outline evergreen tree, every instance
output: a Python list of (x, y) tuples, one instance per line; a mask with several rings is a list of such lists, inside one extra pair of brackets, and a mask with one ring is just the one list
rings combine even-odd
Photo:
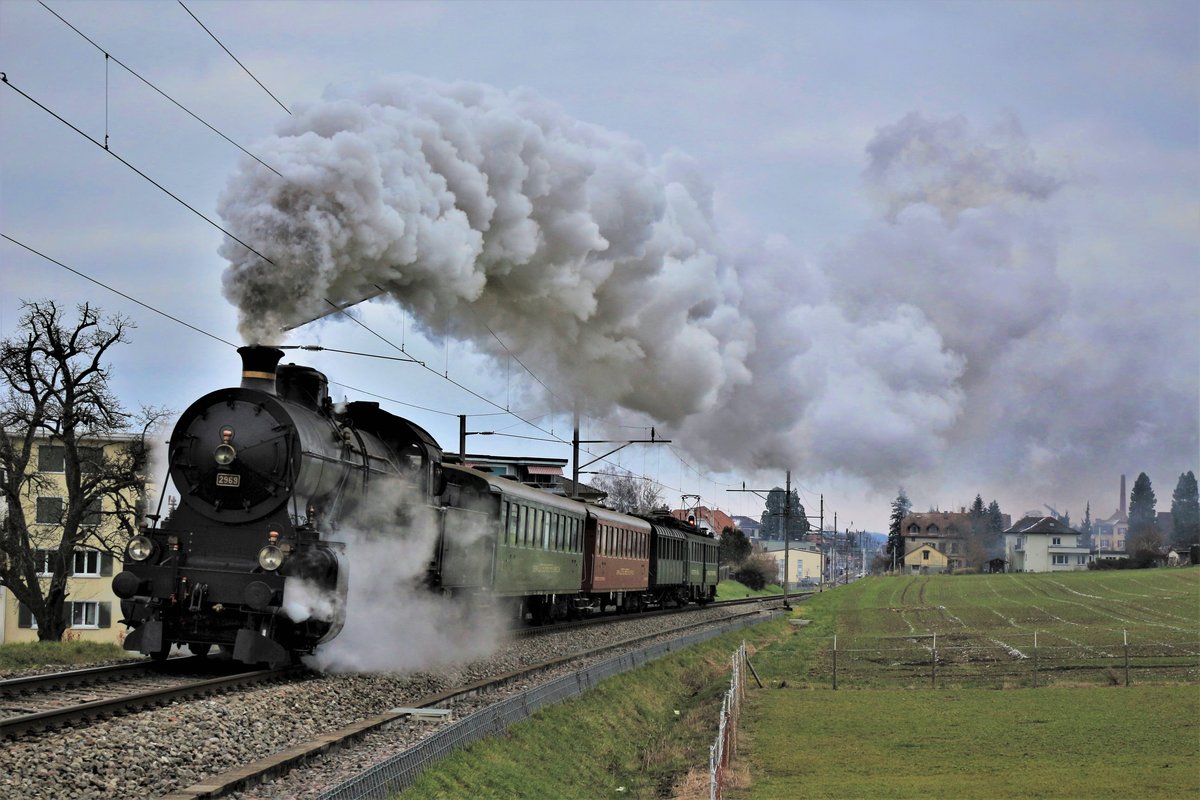
[(766, 540), (784, 540), (784, 526), (785, 510), (790, 511), (789, 537), (793, 541), (799, 541), (810, 528), (804, 507), (800, 502), (797, 490), (792, 489), (790, 509), (786, 509), (784, 489), (776, 487), (768, 493), (766, 507), (761, 519), (760, 536)]
[(1003, 555), (1004, 551), (1003, 541), (1004, 519), (998, 503), (994, 498), (988, 506), (985, 533), (985, 547), (990, 557), (997, 557)]
[(719, 558), (722, 565), (735, 567), (743, 562), (752, 553), (752, 546), (745, 534), (739, 528), (727, 526), (723, 529), (719, 546)]
[(1080, 541), (1080, 546), (1086, 547), (1090, 549), (1093, 545), (1092, 538), (1094, 531), (1090, 515), (1090, 500), (1085, 509), (1085, 517), (1079, 529), (1081, 534)]
[(986, 527), (987, 510), (980, 494), (977, 495), (970, 508), (968, 514), (970, 521), (972, 534), (979, 535), (985, 531)]
[(1174, 529), (1173, 543), (1181, 548), (1194, 544), (1200, 544), (1200, 494), (1196, 478), (1191, 470), (1180, 475), (1172, 500), (1171, 511)]
[(1134, 554), (1141, 552), (1158, 552), (1164, 544), (1156, 522), (1156, 499), (1149, 477), (1143, 472), (1138, 475), (1131, 492), (1128, 516), (1129, 522), (1129, 531), (1126, 546), (1127, 552)]
[(900, 558), (904, 555), (901, 525), (902, 521), (909, 513), (912, 505), (903, 488), (900, 488), (896, 499), (892, 502), (887, 549), (888, 560), (892, 564), (898, 564)]

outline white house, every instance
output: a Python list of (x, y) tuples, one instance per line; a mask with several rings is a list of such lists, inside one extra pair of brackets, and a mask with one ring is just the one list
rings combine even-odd
[(1078, 545), (1080, 534), (1054, 517), (1026, 516), (1004, 532), (1006, 557), (1009, 572), (1043, 572), (1085, 570), (1091, 558), (1089, 549)]

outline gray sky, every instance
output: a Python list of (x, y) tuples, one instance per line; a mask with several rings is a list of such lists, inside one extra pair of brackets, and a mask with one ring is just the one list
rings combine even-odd
[[(329, 354), (298, 354), (339, 382), (444, 414), (384, 402), (456, 449), (457, 415), (498, 410), (443, 380), (442, 373), (569, 440), (564, 399), (585, 391), (594, 401), (584, 437), (644, 435), (631, 426), (655, 424), (674, 446), (624, 450), (619, 463), (662, 480), (671, 503), (692, 492), (734, 513), (759, 514), (761, 504), (726, 487), (778, 485), (789, 466), (814, 514), (819, 492), (840, 523), (883, 531), (895, 487), (904, 485), (917, 508), (965, 506), (978, 492), (1014, 515), (1049, 503), (1079, 519), (1090, 500), (1094, 517), (1116, 509), (1119, 474), (1149, 473), (1164, 511), (1180, 471), (1197, 468), (1200, 407), (1200, 96), (1200, 13), (1195, 2), (1081, 3), (231, 3), (194, 1), (187, 6), (296, 116), (290, 117), (175, 3), (48, 2), (49, 6), (104, 49), (228, 136), (296, 179), (311, 153), (295, 146), (303, 131), (332, 123), (332, 99), (378, 106), (384, 85), (407, 87), (391, 101), (401, 116), (367, 116), (381, 130), (418, 124), (455, 81), (474, 83), (490, 114), (463, 113), (457, 136), (503, 148), (515, 131), (532, 133), (556, 177), (578, 170), (587, 200), (577, 216), (535, 206), (537, 222), (573, 224), (563, 255), (467, 259), (473, 289), (448, 286), (429, 260), (384, 265), (405, 291), (363, 309), (369, 325), (428, 364), (430, 369)], [(0, 90), (0, 232), (226, 340), (239, 341), (237, 310), (222, 294), (223, 234), (9, 87)], [(0, 67), (13, 85), (116, 153), (211, 219), (253, 236), (274, 191), (237, 150), (112, 62), (38, 3), (5, 0), (0, 3)], [(0, 241), (0, 334), (12, 334), (22, 298), (93, 302), (136, 319), (133, 343), (113, 356), (117, 386), (126, 402), (184, 407), (203, 392), (237, 380), (233, 350), (120, 299), (5, 241)], [(303, 327), (289, 341), (386, 354), (388, 346), (346, 321)], [(519, 277), (558, 287), (595, 313), (551, 318), (563, 297), (552, 293), (539, 306), (513, 302)], [(569, 446), (483, 436), (469, 441), (471, 451), (569, 456)], [(544, 437), (510, 416), (473, 419), (471, 429)], [(480, 335), (484, 322), (548, 385), (555, 398)], [(390, 233), (376, 229), (339, 256), (355, 266)], [(485, 254), (503, 227), (494, 219), (478, 239)], [(599, 226), (607, 249), (602, 258), (583, 234)], [(588, 295), (570, 277), (603, 273)], [(337, 197), (333, 184), (307, 187), (315, 198)], [(498, 186), (497, 158), (480, 173)]]

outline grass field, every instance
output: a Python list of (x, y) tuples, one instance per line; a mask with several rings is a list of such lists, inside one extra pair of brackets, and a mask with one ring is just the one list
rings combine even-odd
[[(1009, 798), (1173, 798), (1200, 797), (1200, 569), (1088, 573), (874, 578), (814, 597), (796, 610), (811, 624), (789, 631), (758, 650), (751, 659), (767, 688), (750, 690), (742, 720), (739, 758), (732, 775), (743, 779), (725, 794), (732, 800), (772, 800), (779, 798), (958, 798), (974, 800)], [(1143, 649), (1134, 657), (1133, 686), (1123, 687), (1123, 638)], [(839, 691), (829, 690), (834, 634), (839, 640)], [(1034, 632), (1044, 669), (1038, 689), (1031, 688)], [(931, 689), (929, 664), (935, 631), (938, 635), (938, 689)]]
[[(1125, 682), (1125, 656), (1129, 656), (1131, 682), (1200, 679), (1200, 569), (1178, 570), (953, 576), (914, 576), (868, 579), (837, 590), (828, 599), (835, 623), (829, 632), (828, 645), (810, 669), (815, 680), (831, 682), (833, 666), (833, 633), (837, 635), (839, 683), (859, 686), (932, 685), (986, 686), (1003, 689), (1032, 685), (1036, 664), (1039, 680), (1064, 684)], [(938, 675), (930, 675), (935, 646)]]
[[(794, 613), (810, 621), (802, 628), (777, 620), (730, 634), (599, 684), (596, 689), (512, 727), (508, 734), (465, 748), (422, 776), (403, 798), (525, 798), (531, 800), (626, 798), (700, 800), (708, 797), (706, 758), (716, 732), (721, 696), (729, 685), (729, 657), (744, 638), (764, 689), (750, 680), (727, 800), (791, 800), (795, 798), (950, 798), (963, 800), (1136, 798), (1147, 800), (1200, 796), (1200, 679), (1183, 669), (1137, 671), (1131, 688), (1081, 680), (1074, 672), (1047, 674), (1041, 688), (985, 689), (978, 678), (953, 678), (954, 670), (972, 670), (973, 664), (944, 664), (951, 688), (929, 689), (919, 663), (915, 678), (881, 663), (863, 662), (860, 686), (832, 691), (827, 680), (833, 636), (858, 645), (917, 641), (935, 632), (981, 650), (1032, 644), (1034, 631), (1057, 646), (1103, 652), (1127, 630), (1132, 641), (1153, 640), (1200, 652), (1200, 569), (1119, 573), (873, 578), (799, 600)], [(1010, 685), (1029, 686), (1025, 675)]]

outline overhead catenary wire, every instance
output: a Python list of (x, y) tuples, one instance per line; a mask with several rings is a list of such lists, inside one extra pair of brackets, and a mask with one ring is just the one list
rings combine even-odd
[[(110, 148), (95, 139), (54, 111), (13, 84), (5, 73), (0, 72), (0, 81), (69, 128), (106, 152), (141, 177), (177, 202), (269, 264), (276, 265), (273, 261), (227, 230), (116, 153)], [(497, 409), (499, 413), (509, 414), (528, 426), (545, 434), (551, 438), (546, 440), (570, 445), (569, 441), (538, 425), (448, 376), (448, 370), (444, 373), (439, 373), (422, 362), (411, 360), (428, 371), (442, 378), (449, 383)], [(124, 293), (107, 286), (5, 235), (5, 238), (50, 261), (116, 293), (125, 298), (189, 328), (230, 346), (236, 345), (160, 311)], [(394, 344), (349, 313), (347, 309), (339, 307), (327, 300), (335, 308), (348, 316), (357, 324), (390, 346), (407, 356), (405, 349)], [(562, 398), (555, 393), (517, 358), (502, 340), (485, 324), (484, 326), (510, 355), (555, 398), (562, 402)], [(363, 391), (365, 393), (422, 410), (453, 416), (447, 412), (422, 407)], [(647, 476), (635, 476), (640, 479), (648, 480), (657, 485), (673, 489), (677, 488)], [(697, 474), (702, 474), (688, 463), (687, 468)], [(597, 455), (586, 448), (580, 448), (584, 452), (593, 456)], [(613, 462), (606, 458), (598, 459), (612, 465)], [(403, 362), (410, 359), (395, 359)], [(681, 457), (681, 463), (686, 464)]]
[[(60, 261), (37, 249), (5, 233), (0, 233), (0, 237), (45, 260), (83, 279), (158, 315), (227, 346), (237, 348), (236, 344), (183, 320)], [(498, 411), (475, 416), (512, 416), (522, 423), (547, 434), (549, 438), (526, 436), (495, 431), (487, 433), (500, 437), (565, 444), (569, 442), (511, 411), (502, 409)], [(404, 401), (359, 387), (331, 380), (331, 384), (354, 392), (425, 412), (448, 417), (457, 417), (454, 413)], [(417, 364), (441, 378), (437, 371), (416, 360), (313, 345), (284, 346), (288, 349), (302, 349), (312, 351), (324, 350), (341, 354), (377, 358)], [(681, 487), (674, 486), (647, 475), (638, 475), (626, 470), (634, 478), (650, 482), (665, 489), (682, 491)], [(463, 390), (499, 408), (498, 404), (455, 381), (443, 378)], [(583, 452), (594, 455), (589, 449), (581, 448)], [(552, 415), (552, 411), (532, 418)], [(611, 459), (601, 459), (612, 465)], [(689, 463), (690, 470), (699, 474)], [(380, 337), (386, 343), (391, 344), (386, 338)], [(680, 457), (681, 464), (687, 463)], [(679, 457), (673, 446), (672, 450)]]
[(196, 16), (181, 0), (179, 0), (179, 4), (222, 49), (285, 111), (290, 115), (292, 112), (230, 51)]
[(124, 298), (152, 312), (226, 345), (237, 348), (237, 345), (150, 305), (61, 262), (38, 250), (4, 233), (0, 233), (0, 236), (12, 243), (90, 282)]
[(109, 147), (95, 139), (45, 105), (14, 85), (9, 79), (6, 73), (0, 72), (0, 81), (75, 132), (107, 153), (148, 182), (211, 225), (268, 263), (274, 265), (275, 263), (220, 225), (120, 156)]
[(105, 148), (108, 144), (108, 79), (107, 60), (112, 61), (206, 127), (211, 131), (278, 176), (283, 177), (280, 172), (222, 132), (113, 55), (108, 49), (103, 47), (45, 3), (39, 0), (39, 4), (87, 42), (105, 55), (106, 61), (106, 92), (105, 103), (106, 125)]

